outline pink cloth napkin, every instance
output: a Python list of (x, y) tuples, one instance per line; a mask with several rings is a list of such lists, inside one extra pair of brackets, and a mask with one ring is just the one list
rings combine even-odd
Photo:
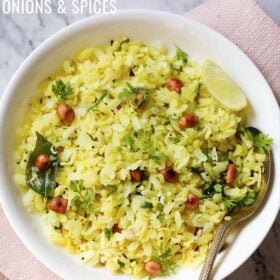
[[(269, 83), (280, 103), (280, 27), (269, 17), (264, 12), (253, 0), (211, 0), (187, 13), (186, 16), (201, 22), (211, 27), (226, 36), (242, 49), (252, 59), (262, 72)], [(16, 235), (9, 224), (2, 210), (0, 208), (0, 246), (1, 250), (0, 257), (0, 280), (8, 279), (13, 280), (58, 280), (60, 279), (49, 270), (32, 255), (25, 247)]]

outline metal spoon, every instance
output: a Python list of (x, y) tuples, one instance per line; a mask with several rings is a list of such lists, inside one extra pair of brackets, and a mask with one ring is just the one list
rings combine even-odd
[[(253, 205), (239, 208), (236, 208), (231, 215), (232, 219), (229, 221), (225, 221), (221, 223), (218, 227), (216, 231), (215, 236), (210, 247), (206, 260), (204, 264), (200, 275), (199, 280), (206, 280), (210, 279), (210, 276), (215, 259), (221, 248), (227, 232), (231, 227), (253, 215), (262, 203), (266, 195), (270, 179), (271, 174), (272, 160), (271, 162), (272, 156), (271, 152), (267, 152), (267, 159), (264, 163), (264, 174), (262, 177), (262, 181), (261, 186), (255, 201)], [(261, 133), (257, 128), (251, 127), (247, 127), (254, 135)]]

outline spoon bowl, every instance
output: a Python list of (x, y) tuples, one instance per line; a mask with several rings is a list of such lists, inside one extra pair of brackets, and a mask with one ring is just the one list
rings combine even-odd
[[(246, 206), (235, 208), (231, 214), (231, 220), (222, 222), (217, 228), (215, 236), (212, 242), (207, 256), (200, 275), (199, 280), (206, 280), (210, 279), (210, 275), (216, 258), (221, 248), (226, 235), (230, 228), (238, 223), (247, 219), (253, 215), (262, 204), (267, 193), (271, 175), (272, 163), (272, 156), (271, 151), (267, 153), (267, 157), (264, 163), (262, 179), (260, 187), (255, 202), (250, 206)], [(246, 129), (250, 131), (254, 136), (262, 132), (254, 127), (247, 127)]]

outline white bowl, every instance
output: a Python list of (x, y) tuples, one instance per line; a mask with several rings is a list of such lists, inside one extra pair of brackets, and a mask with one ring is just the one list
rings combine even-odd
[[(251, 105), (249, 124), (259, 128), (273, 137), (275, 144), (273, 149), (274, 155), (279, 155), (279, 108), (270, 88), (260, 72), (244, 53), (228, 40), (214, 31), (196, 22), (181, 16), (161, 12), (137, 10), (139, 11), (125, 11), (112, 15), (102, 15), (88, 18), (64, 29), (47, 40), (28, 57), (18, 70), (10, 82), (1, 101), (0, 114), (0, 128), (1, 132), (0, 145), (0, 192), (2, 205), (7, 216), (15, 231), (32, 253), (48, 267), (64, 279), (97, 279), (131, 279), (131, 277), (122, 275), (114, 275), (104, 268), (91, 268), (81, 264), (71, 255), (49, 243), (46, 238), (40, 220), (28, 213), (22, 203), (22, 195), (13, 180), (13, 162), (15, 130), (27, 108), (30, 97), (35, 94), (37, 84), (60, 66), (64, 59), (71, 56), (83, 47), (104, 43), (118, 36), (126, 36), (151, 44), (164, 43), (172, 49), (174, 42), (188, 52), (190, 57), (202, 62), (205, 58), (211, 58), (219, 64), (233, 77), (246, 93)], [(259, 246), (271, 227), (279, 209), (279, 172), (275, 172), (269, 196), (262, 210), (239, 230), (229, 236), (233, 242), (225, 252), (219, 256), (215, 272), (214, 279), (220, 279), (224, 278), (240, 266)], [(171, 279), (197, 279), (199, 271), (191, 272), (181, 267)], [(275, 161), (275, 170), (280, 170), (279, 161)]]

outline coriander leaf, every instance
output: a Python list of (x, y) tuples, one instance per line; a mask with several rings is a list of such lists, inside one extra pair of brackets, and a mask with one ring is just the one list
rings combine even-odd
[(163, 211), (164, 207), (165, 206), (161, 203), (158, 203), (156, 209), (159, 211)]
[(216, 194), (222, 193), (220, 192), (222, 191), (216, 188), (215, 187), (216, 183), (214, 182), (206, 182), (202, 187), (203, 194), (203, 198), (208, 198), (212, 197)]
[(109, 188), (112, 192), (116, 192), (118, 188), (118, 186), (116, 185), (107, 185), (105, 186), (108, 190)]
[(154, 159), (155, 162), (159, 164), (164, 160), (165, 160), (169, 157), (164, 153), (159, 151), (155, 151), (154, 154), (150, 154), (151, 158)]
[(90, 188), (86, 188), (83, 184), (83, 181), (70, 181), (69, 187), (75, 194), (75, 195), (71, 201), (71, 204), (75, 206), (77, 209), (82, 211), (83, 212), (88, 213), (92, 210), (93, 206), (93, 202), (95, 194), (94, 189)]
[(106, 240), (110, 240), (112, 236), (113, 233), (112, 230), (113, 229), (105, 228), (104, 233), (105, 233), (105, 237), (108, 239)]
[(170, 115), (168, 116), (164, 116), (164, 119), (166, 119), (166, 122), (164, 124), (166, 125), (172, 123), (174, 121), (178, 121), (179, 120), (179, 116), (174, 115)]
[(162, 203), (158, 203), (156, 207), (156, 210), (160, 212), (159, 213), (157, 216), (157, 219), (162, 222), (164, 219), (164, 212), (163, 214), (164, 205)]
[(56, 80), (54, 84), (52, 86), (52, 90), (55, 95), (60, 99), (62, 100), (66, 100), (69, 95), (73, 94), (74, 91), (70, 83), (69, 82), (65, 83), (61, 80)]
[(180, 138), (178, 137), (171, 137), (167, 138), (173, 143), (176, 144), (180, 142)]
[(249, 190), (246, 195), (239, 203), (240, 206), (249, 206), (253, 204), (254, 204), (256, 197), (256, 192)]
[(161, 272), (160, 270), (160, 275), (169, 275), (173, 272), (174, 272), (176, 262), (172, 259), (173, 257), (170, 249), (169, 249), (164, 252), (163, 252), (161, 248), (161, 253), (157, 256), (152, 257), (152, 260), (162, 265)]
[(110, 91), (108, 90), (104, 90), (100, 98), (92, 105), (88, 108), (88, 111), (97, 111), (98, 109), (99, 104), (102, 102), (105, 97), (110, 96)]
[[(36, 192), (45, 197), (48, 198), (52, 197), (52, 193), (56, 183), (56, 178), (59, 162), (57, 157), (57, 153), (54, 152), (54, 148), (52, 144), (43, 136), (37, 132), (36, 133), (37, 138), (34, 150), (30, 154), (27, 164), (25, 174), (25, 179), (28, 186)], [(51, 164), (49, 168), (45, 170), (38, 170), (35, 163), (38, 156), (43, 154), (46, 155), (51, 159)]]
[(254, 135), (251, 131), (250, 129), (242, 128), (241, 127), (240, 132), (242, 132), (247, 139), (254, 143)]
[(181, 60), (182, 62), (187, 63), (188, 59), (188, 57), (187, 53), (186, 53), (176, 45), (175, 44), (176, 50), (176, 58), (177, 60)]
[(273, 143), (273, 139), (269, 136), (265, 134), (261, 133), (260, 133), (256, 135), (254, 140), (254, 144), (261, 153), (268, 152), (269, 152)]
[(161, 258), (165, 258), (163, 259), (168, 258), (172, 256), (171, 251), (170, 249), (166, 250), (161, 256)]
[(241, 207), (253, 205), (255, 201), (256, 197), (256, 192), (252, 190), (249, 190), (244, 197), (240, 197), (233, 199), (226, 198), (223, 200), (224, 204), (228, 210), (228, 212), (232, 212), (236, 207)]
[(135, 87), (133, 86), (129, 83), (127, 83), (127, 87), (123, 88), (118, 97), (119, 99), (123, 101), (128, 100), (133, 101), (134, 105), (137, 109), (143, 107), (146, 103), (148, 100), (148, 98), (149, 94), (147, 89), (143, 87)]
[(141, 206), (141, 208), (143, 208), (148, 209), (149, 207), (149, 209), (152, 208), (153, 208), (153, 204), (149, 202), (145, 201)]
[(163, 212), (161, 212), (157, 215), (157, 219), (161, 222), (164, 220), (164, 216), (165, 217)]
[(123, 88), (123, 89), (119, 95), (118, 98), (121, 100), (130, 99), (134, 98), (136, 93), (137, 93), (137, 88), (133, 86), (129, 83), (127, 83), (127, 87)]
[(124, 268), (125, 264), (121, 261), (118, 259), (118, 263), (121, 269)]
[(273, 143), (273, 139), (268, 135), (265, 134), (261, 132), (256, 131), (252, 128), (246, 128), (240, 130), (248, 140), (250, 140), (260, 153), (269, 152)]
[(148, 132), (143, 130), (138, 130), (136, 133), (136, 146), (137, 144), (142, 152), (148, 154), (151, 158), (155, 160), (156, 163), (159, 163), (167, 158), (167, 155), (164, 153), (160, 151), (156, 150), (156, 149), (153, 145), (152, 141), (151, 140), (151, 133)]
[(123, 139), (124, 144), (131, 147), (133, 146), (134, 141), (130, 134), (127, 134)]
[(237, 206), (235, 201), (233, 200), (228, 199), (224, 199), (223, 202), (229, 213), (231, 213), (235, 208)]

